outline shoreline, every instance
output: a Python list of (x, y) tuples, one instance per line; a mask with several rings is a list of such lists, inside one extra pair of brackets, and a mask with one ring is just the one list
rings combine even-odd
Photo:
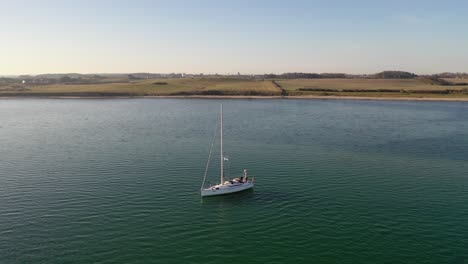
[(6, 96), (0, 95), (0, 100), (3, 99), (287, 99), (326, 100), (360, 100), (383, 101), (431, 101), (454, 102), (468, 102), (468, 98), (453, 98), (431, 97), (376, 97), (354, 96), (333, 96), (335, 95), (325, 96), (308, 95), (300, 96), (241, 96), (243, 95), (235, 96), (202, 95), (176, 95), (172, 96), (166, 95), (156, 96), (152, 95), (148, 96), (142, 96), (134, 95), (136, 96), (127, 95), (123, 96), (115, 95), (83, 96), (51, 95), (52, 96), (44, 95), (20, 95)]

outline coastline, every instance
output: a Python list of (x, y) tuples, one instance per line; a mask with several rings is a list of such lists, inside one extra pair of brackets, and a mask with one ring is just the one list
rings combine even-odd
[(217, 77), (205, 78), (189, 78), (147, 79), (131, 81), (125, 78), (101, 83), (66, 83), (16, 85), (10, 84), (0, 84), (0, 98), (37, 98), (60, 99), (108, 99), (131, 98), (152, 98), (159, 99), (163, 98), (180, 99), (286, 99), (309, 100), (370, 100), (381, 101), (386, 100), (397, 101), (456, 101), (461, 102), (468, 101), (468, 79), (462, 79), (465, 83), (451, 85), (442, 85), (430, 82), (426, 79), (339, 79), (335, 78), (307, 79), (286, 79), (270, 80), (242, 79)]
[(432, 101), (455, 102), (468, 102), (468, 98), (454, 98), (432, 97), (376, 97), (354, 96), (337, 96), (333, 95), (325, 96), (308, 95), (300, 96), (241, 96), (243, 95), (235, 96), (203, 95), (164, 95), (158, 96), (154, 95), (142, 96), (134, 95), (136, 96), (127, 95), (123, 96), (119, 95), (101, 95), (97, 96), (95, 95), (85, 96), (87, 95), (79, 96), (55, 95), (25, 95), (17, 96), (19, 95), (8, 96), (0, 95), (0, 99), (78, 99), (136, 99), (140, 98), (151, 99), (287, 99), (325, 100), (360, 100), (383, 101)]

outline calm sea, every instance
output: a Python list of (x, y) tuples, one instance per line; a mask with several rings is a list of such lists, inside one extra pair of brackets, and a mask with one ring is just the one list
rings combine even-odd
[[(346, 101), (322, 100), (223, 100), (225, 111), (225, 149), (229, 157), (226, 174), (239, 176), (245, 167), (256, 180), (255, 190), (233, 195), (200, 199), (199, 191), (221, 100), (124, 99), (88, 100), (9, 99), (0, 101), (0, 263), (304, 263), (468, 263), (468, 103), (450, 102)], [(211, 182), (218, 180), (219, 159), (213, 159), (208, 177)]]

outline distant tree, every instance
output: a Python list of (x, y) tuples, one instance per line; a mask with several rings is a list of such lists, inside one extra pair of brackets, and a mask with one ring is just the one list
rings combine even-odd
[(297, 72), (293, 72), (291, 73), (285, 73), (277, 75), (278, 74), (267, 74), (263, 75), (263, 78), (268, 79), (310, 79), (329, 78), (345, 78), (349, 77), (346, 74), (342, 73), (324, 73), (320, 74), (316, 73), (307, 73)]
[(62, 83), (68, 83), (73, 81), (73, 79), (71, 77), (67, 76), (63, 76), (58, 80)]
[(3, 77), (1, 78), (0, 79), (0, 83), (18, 83), (22, 81), (23, 80), (12, 78)]
[(144, 79), (133, 74), (129, 74), (128, 77), (129, 80), (137, 80)]
[(295, 72), (291, 73), (284, 73), (280, 75), (280, 78), (289, 79), (296, 79), (301, 78), (314, 79), (321, 78), (320, 74), (314, 73), (306, 73)]
[(347, 75), (343, 73), (323, 73), (319, 75), (321, 76), (319, 77), (324, 78), (347, 78)]
[(278, 75), (274, 74), (265, 74), (263, 78), (266, 79), (273, 79), (278, 78)]
[(399, 71), (383, 71), (372, 76), (373, 78), (380, 79), (412, 79), (418, 77), (417, 75), (409, 72)]

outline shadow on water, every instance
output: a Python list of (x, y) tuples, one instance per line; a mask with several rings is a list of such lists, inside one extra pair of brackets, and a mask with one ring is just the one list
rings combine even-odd
[(237, 193), (227, 194), (229, 195), (214, 196), (202, 197), (200, 201), (204, 205), (212, 205), (221, 203), (235, 205), (248, 203), (265, 204), (270, 204), (276, 201), (286, 202), (293, 200), (300, 200), (304, 198), (299, 195), (296, 195), (293, 193), (288, 192), (272, 191), (259, 190), (255, 191), (255, 189), (250, 189), (245, 191)]
[(222, 203), (226, 203), (234, 205), (239, 204), (243, 204), (248, 201), (252, 201), (255, 197), (254, 189), (251, 189), (240, 192), (223, 195), (215, 196), (201, 197), (201, 200), (200, 200), (203, 205), (210, 205)]

